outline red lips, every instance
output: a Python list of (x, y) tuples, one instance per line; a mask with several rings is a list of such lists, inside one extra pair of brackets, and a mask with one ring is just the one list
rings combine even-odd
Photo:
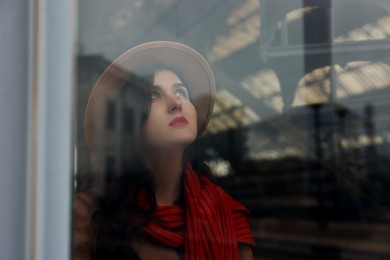
[(188, 124), (188, 123), (187, 119), (183, 116), (179, 116), (175, 118), (169, 123), (169, 126), (183, 126)]

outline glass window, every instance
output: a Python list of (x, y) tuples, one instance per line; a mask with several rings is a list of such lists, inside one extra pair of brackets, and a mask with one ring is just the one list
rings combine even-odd
[[(122, 92), (121, 102), (108, 98), (100, 107), (106, 115), (104, 134), (104, 148), (93, 154), (85, 139), (84, 113), (93, 87), (106, 68), (121, 54), (140, 44), (151, 41), (172, 41), (186, 44), (201, 54), (210, 65), (215, 77), (216, 89), (214, 109), (208, 125), (198, 142), (203, 149), (201, 158), (211, 171), (213, 181), (249, 210), (251, 215), (250, 226), (257, 244), (253, 248), (254, 259), (384, 259), (390, 257), (390, 177), (388, 173), (390, 150), (390, 106), (388, 100), (390, 96), (390, 5), (389, 1), (347, 0), (317, 0), (313, 1), (283, 0), (201, 1), (179, 0), (94, 1), (83, 0), (79, 2), (77, 84), (77, 156), (75, 193), (86, 193), (104, 183), (109, 183), (111, 177), (98, 172), (113, 172), (121, 167), (130, 167), (119, 162), (127, 156), (123, 147), (134, 144), (125, 137), (137, 131), (140, 125), (135, 118), (136, 108), (126, 102), (128, 93)], [(179, 258), (186, 254), (179, 250), (176, 254)]]

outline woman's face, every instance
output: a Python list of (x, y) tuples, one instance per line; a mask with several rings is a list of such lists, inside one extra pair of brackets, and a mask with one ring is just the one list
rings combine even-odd
[(167, 70), (161, 70), (156, 72), (154, 76), (153, 87), (151, 97), (151, 107), (149, 116), (145, 123), (144, 134), (147, 147), (156, 148), (172, 147), (176, 145), (181, 146), (186, 146), (194, 141), (197, 135), (197, 115), (196, 110), (189, 98), (188, 92), (186, 87), (180, 79), (174, 72)]

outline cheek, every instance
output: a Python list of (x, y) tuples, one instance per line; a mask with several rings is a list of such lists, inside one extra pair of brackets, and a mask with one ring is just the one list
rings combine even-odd
[(189, 113), (196, 127), (197, 127), (197, 113), (195, 107), (191, 104), (190, 106)]
[(187, 112), (187, 118), (189, 118), (191, 120), (192, 124), (191, 130), (196, 138), (198, 131), (197, 113), (195, 108), (192, 104), (188, 107)]

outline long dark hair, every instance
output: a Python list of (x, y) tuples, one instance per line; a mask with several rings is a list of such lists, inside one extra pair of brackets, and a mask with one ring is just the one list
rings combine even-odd
[[(121, 105), (122, 130), (123, 138), (117, 150), (115, 167), (105, 167), (99, 193), (96, 200), (97, 209), (92, 216), (91, 224), (96, 243), (92, 248), (90, 253), (92, 259), (100, 260), (105, 259), (141, 259), (130, 244), (131, 238), (139, 233), (142, 226), (147, 220), (153, 218), (153, 213), (156, 206), (156, 198), (154, 188), (154, 181), (147, 169), (143, 160), (142, 127), (149, 115), (151, 103), (151, 93), (156, 67), (143, 74), (133, 74), (125, 84), (118, 95), (117, 103)], [(199, 152), (203, 150), (192, 144), (186, 150), (183, 159), (183, 165), (190, 163), (198, 172), (210, 176), (208, 168), (204, 164)], [(149, 197), (150, 206), (146, 214), (139, 214), (136, 197), (140, 188), (146, 191)]]
[[(92, 214), (91, 224), (93, 233), (95, 240), (90, 253), (92, 259), (139, 259), (137, 253), (131, 248), (130, 243), (131, 235), (137, 232), (139, 227), (143, 223), (137, 223), (129, 220), (130, 209), (137, 209), (134, 206), (137, 190), (141, 185), (150, 191), (153, 187), (150, 176), (148, 176), (146, 168), (141, 158), (142, 136), (141, 128), (148, 116), (150, 108), (150, 85), (152, 79), (148, 77), (132, 74), (121, 89), (114, 101), (116, 106), (115, 110), (116, 114), (115, 117), (121, 122), (120, 127), (120, 141), (115, 143), (120, 147), (115, 147), (115, 154), (111, 157), (105, 158), (104, 168), (100, 174), (101, 177), (96, 202), (96, 211)], [(151, 205), (155, 203), (155, 198), (151, 197)], [(143, 222), (140, 218), (139, 222)]]

